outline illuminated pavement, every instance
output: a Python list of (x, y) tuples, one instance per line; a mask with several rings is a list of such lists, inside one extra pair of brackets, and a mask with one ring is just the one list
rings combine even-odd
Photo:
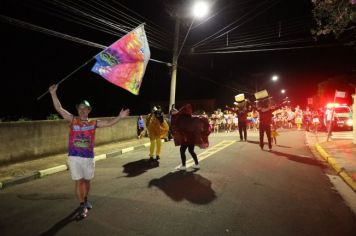
[(73, 210), (77, 207), (73, 184), (67, 171), (52, 175), (45, 178), (6, 188), (0, 191), (0, 229), (1, 235), (158, 235), (317, 235), (352, 235), (356, 230), (356, 217), (335, 189), (326, 175), (334, 172), (322, 160), (314, 158), (305, 142), (305, 135), (303, 131), (281, 131), (278, 140), (278, 146), (274, 146), (272, 152), (259, 150), (257, 133), (250, 133), (248, 142), (238, 142), (237, 134), (226, 133), (214, 134), (210, 137), (211, 144), (208, 150), (195, 149), (201, 160), (201, 170), (195, 172), (190, 168), (185, 172), (177, 172), (173, 169), (180, 164), (179, 148), (173, 146), (172, 142), (164, 143), (160, 163), (147, 163), (148, 149), (135, 150), (116, 157), (97, 162), (96, 175), (93, 182), (90, 199), (94, 206), (87, 218), (81, 221), (74, 221)]

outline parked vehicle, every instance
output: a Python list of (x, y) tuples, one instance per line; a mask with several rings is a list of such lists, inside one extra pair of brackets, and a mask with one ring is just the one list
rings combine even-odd
[[(333, 131), (338, 129), (343, 130), (352, 130), (353, 128), (352, 112), (351, 108), (347, 105), (332, 104), (328, 104), (327, 107), (330, 108), (334, 108)], [(325, 122), (325, 117), (324, 119), (324, 124)]]

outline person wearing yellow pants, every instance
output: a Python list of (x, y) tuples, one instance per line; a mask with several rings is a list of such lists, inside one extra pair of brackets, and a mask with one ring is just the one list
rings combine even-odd
[(150, 160), (154, 160), (154, 152), (156, 155), (156, 160), (159, 160), (160, 158), (161, 147), (162, 143), (161, 142), (161, 138), (165, 138), (167, 136), (169, 128), (167, 121), (164, 119), (163, 114), (160, 107), (159, 106), (153, 108), (151, 113), (146, 117), (146, 124), (150, 141), (150, 149), (149, 158)]
[(297, 129), (300, 130), (301, 130), (301, 128), (303, 121), (303, 112), (298, 105), (295, 109), (295, 122), (297, 126)]

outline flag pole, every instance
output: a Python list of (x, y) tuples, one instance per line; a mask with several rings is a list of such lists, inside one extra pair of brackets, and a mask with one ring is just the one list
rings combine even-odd
[[(89, 58), (91, 59), (87, 61), (83, 64), (77, 68), (65, 77), (55, 84), (58, 85), (65, 81), (66, 80), (75, 73), (85, 66), (95, 58), (96, 57), (91, 57), (93, 58)], [(48, 90), (45, 92), (37, 98), (37, 101), (44, 97), (49, 91)]]
[[(61, 80), (57, 83), (55, 84), (57, 85), (61, 84), (63, 82), (79, 70), (85, 66), (94, 59), (98, 55), (107, 48), (107, 47), (101, 51), (93, 57), (91, 58), (83, 64), (77, 68)], [(49, 91), (48, 90), (45, 92), (37, 98), (37, 102), (39, 100), (46, 95)], [(126, 33), (129, 33), (135, 30), (143, 25), (143, 26), (147, 23), (143, 23), (141, 24), (132, 30)]]

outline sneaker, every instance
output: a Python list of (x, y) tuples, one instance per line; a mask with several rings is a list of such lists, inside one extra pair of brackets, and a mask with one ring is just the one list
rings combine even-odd
[(195, 164), (191, 167), (194, 169), (200, 169), (200, 165), (199, 164)]
[(78, 214), (78, 218), (82, 219), (87, 217), (88, 210), (85, 206), (84, 204), (81, 204), (79, 208)]
[(149, 161), (154, 161), (154, 159), (151, 155), (149, 158)]
[(91, 203), (88, 201), (87, 200), (84, 204), (85, 207), (89, 210), (93, 208)]
[(155, 159), (155, 160), (159, 160), (160, 158), (158, 154)]
[(184, 171), (186, 170), (186, 166), (181, 166), (183, 165), (179, 166), (179, 167), (175, 169), (179, 170)]
[(272, 150), (271, 146), (268, 150), (270, 153)]

